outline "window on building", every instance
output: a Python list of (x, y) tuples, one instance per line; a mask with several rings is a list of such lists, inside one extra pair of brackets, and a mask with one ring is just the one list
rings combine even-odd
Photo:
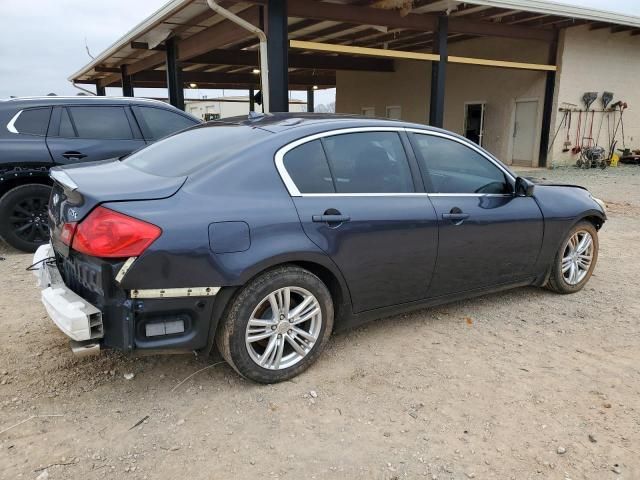
[(367, 117), (375, 117), (375, 108), (373, 107), (363, 107), (361, 110), (361, 115)]
[(471, 148), (453, 140), (433, 135), (421, 134), (412, 134), (412, 138), (418, 159), (427, 185), (431, 184), (433, 193), (474, 193), (497, 194), (510, 193), (511, 189), (503, 171), (488, 159)]
[(402, 110), (401, 106), (387, 106), (386, 109), (386, 117), (390, 119), (400, 120), (402, 115)]

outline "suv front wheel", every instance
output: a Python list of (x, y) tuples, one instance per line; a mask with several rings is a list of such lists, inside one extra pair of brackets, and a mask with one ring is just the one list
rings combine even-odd
[(27, 252), (34, 252), (38, 247), (49, 240), (49, 234), (47, 218), (47, 208), (51, 189), (48, 185), (36, 184), (29, 184), (16, 187), (8, 191), (0, 200), (0, 237), (6, 242), (17, 249)]

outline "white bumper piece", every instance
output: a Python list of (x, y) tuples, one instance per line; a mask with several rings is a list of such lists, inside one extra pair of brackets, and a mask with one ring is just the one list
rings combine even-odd
[(60, 330), (73, 340), (81, 342), (103, 337), (102, 314), (100, 310), (69, 289), (64, 283), (56, 266), (46, 259), (54, 257), (53, 249), (50, 244), (40, 246), (34, 255), (33, 262), (36, 266), (34, 272), (38, 280), (38, 286), (42, 289), (41, 299), (50, 317)]

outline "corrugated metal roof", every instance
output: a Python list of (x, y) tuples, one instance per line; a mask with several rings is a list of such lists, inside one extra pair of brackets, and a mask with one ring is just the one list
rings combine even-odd
[(514, 9), (530, 12), (562, 16), (579, 19), (618, 24), (627, 26), (640, 27), (640, 17), (634, 15), (618, 13), (617, 11), (598, 9), (548, 0), (465, 0), (465, 3), (489, 6), (497, 8)]
[[(69, 77), (69, 81), (94, 81), (108, 74), (95, 72), (94, 67), (116, 67), (127, 60), (134, 62), (158, 53), (152, 50), (144, 50), (132, 48), (131, 42), (141, 42), (153, 47), (163, 42), (172, 32), (177, 30), (182, 38), (187, 38), (223, 20), (219, 15), (208, 14), (209, 9), (205, 0), (171, 0), (157, 11), (142, 21), (94, 59)], [(521, 13), (530, 13), (540, 16), (563, 17), (569, 20), (573, 19), (583, 22), (595, 22), (607, 24), (621, 25), (632, 28), (640, 28), (640, 17), (633, 15), (627, 15), (608, 10), (595, 9), (548, 0), (441, 0), (413, 9), (416, 15), (423, 13), (435, 14), (439, 11), (452, 11), (454, 16), (463, 15), (471, 20), (504, 22), (498, 13), (487, 18), (481, 17), (475, 18), (476, 11), (492, 9), (505, 10), (505, 16)], [(312, 34), (323, 23), (340, 27), (339, 22), (318, 22), (297, 33)], [(250, 7), (251, 3), (230, 3), (230, 10), (237, 12)], [(333, 36), (345, 34), (339, 28), (324, 37), (328, 42)], [(345, 29), (352, 28), (356, 34), (363, 27), (344, 24)], [(354, 0), (331, 0), (332, 3), (354, 4)], [(382, 31), (376, 35), (385, 35), (386, 30)], [(477, 6), (469, 8), (470, 4)]]

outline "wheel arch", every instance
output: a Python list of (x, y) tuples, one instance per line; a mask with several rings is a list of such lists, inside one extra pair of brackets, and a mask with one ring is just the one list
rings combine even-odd
[(596, 229), (596, 231), (599, 231), (603, 225), (606, 219), (601, 215), (592, 213), (590, 213), (581, 217), (576, 223), (576, 224), (582, 221), (587, 221), (593, 224)]
[(295, 266), (306, 270), (317, 276), (328, 288), (334, 303), (334, 329), (345, 319), (351, 316), (351, 299), (348, 287), (337, 267), (332, 268), (320, 261), (302, 257), (285, 260), (272, 259), (273, 261), (261, 264), (260, 268), (254, 269), (241, 286), (235, 286), (223, 287), (216, 296), (219, 301), (215, 301), (206, 351), (207, 355), (213, 351), (215, 343), (215, 339), (220, 321), (244, 286), (257, 277), (271, 270), (287, 266)]
[(51, 186), (53, 184), (49, 177), (48, 167), (36, 167), (32, 168), (0, 169), (0, 198), (11, 190), (19, 186), (31, 184), (35, 184)]

